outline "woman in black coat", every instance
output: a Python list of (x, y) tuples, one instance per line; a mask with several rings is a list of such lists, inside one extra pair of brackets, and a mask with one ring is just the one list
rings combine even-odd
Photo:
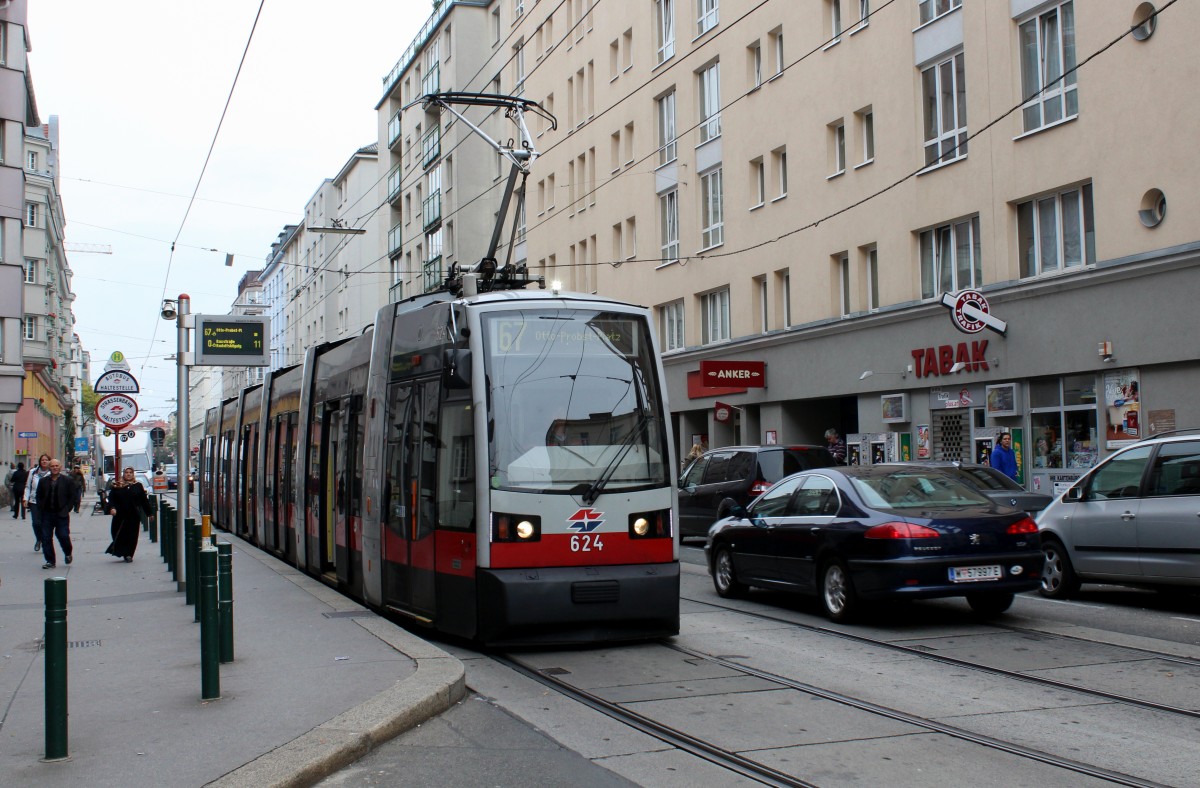
[(109, 512), (113, 517), (111, 528), (112, 542), (107, 549), (107, 553), (131, 562), (136, 549), (141, 525), (140, 513), (149, 514), (150, 504), (144, 487), (136, 479), (135, 470), (130, 466), (123, 470), (122, 479), (114, 485), (108, 495)]

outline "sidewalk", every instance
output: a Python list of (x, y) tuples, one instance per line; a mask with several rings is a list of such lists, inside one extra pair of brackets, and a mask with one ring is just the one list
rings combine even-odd
[[(382, 742), (446, 709), (465, 693), (463, 665), (456, 659), (281, 562), (225, 533), (218, 538), (233, 543), (235, 662), (220, 667), (221, 699), (202, 703), (199, 626), (146, 531), (142, 532), (134, 562), (126, 563), (103, 553), (109, 542), (109, 517), (90, 514), (96, 496), (88, 494), (71, 524), (75, 560), (68, 566), (59, 550), (57, 570), (43, 570), (41, 553), (34, 553), (30, 520), (12, 519), (8, 510), (0, 511), (0, 784), (36, 783), (40, 786), (235, 786), (306, 785), (329, 774)], [(68, 761), (44, 763), (44, 578), (62, 576), (68, 580)]]

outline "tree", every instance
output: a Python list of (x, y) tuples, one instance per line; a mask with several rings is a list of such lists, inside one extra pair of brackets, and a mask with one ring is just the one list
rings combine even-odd
[(81, 398), (82, 406), (82, 424), (86, 426), (94, 420), (95, 409), (100, 397), (93, 389), (90, 383), (82, 381), (82, 394)]

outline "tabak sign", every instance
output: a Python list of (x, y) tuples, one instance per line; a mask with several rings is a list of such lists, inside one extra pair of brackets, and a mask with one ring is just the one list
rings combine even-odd
[(700, 362), (701, 378), (705, 387), (720, 387), (733, 385), (748, 388), (753, 387), (766, 388), (765, 362), (759, 361), (728, 361), (708, 360)]
[(946, 344), (934, 347), (912, 349), (910, 353), (914, 363), (915, 374), (917, 378), (936, 376), (949, 375), (954, 365), (961, 362), (964, 366), (960, 370), (969, 372), (990, 370), (986, 355), (989, 340), (978, 340), (969, 342), (960, 342), (955, 345)]
[(98, 421), (106, 426), (116, 429), (129, 425), (137, 418), (138, 408), (136, 401), (132, 398), (123, 394), (111, 394), (100, 399), (95, 408), (95, 414)]

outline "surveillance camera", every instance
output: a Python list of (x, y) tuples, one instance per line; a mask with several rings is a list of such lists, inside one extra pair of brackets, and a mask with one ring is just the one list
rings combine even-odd
[(166, 301), (162, 304), (161, 315), (164, 320), (172, 320), (176, 318), (177, 312), (174, 303)]

